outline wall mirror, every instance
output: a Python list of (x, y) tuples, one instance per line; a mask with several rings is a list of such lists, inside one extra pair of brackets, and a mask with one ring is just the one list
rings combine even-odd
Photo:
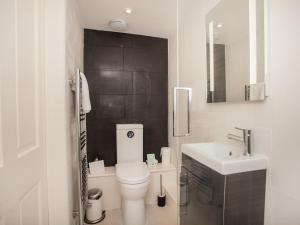
[(207, 76), (207, 103), (220, 102), (262, 101), (266, 98), (267, 62), (267, 31), (267, 0), (220, 0), (216, 6), (208, 12), (206, 16)]

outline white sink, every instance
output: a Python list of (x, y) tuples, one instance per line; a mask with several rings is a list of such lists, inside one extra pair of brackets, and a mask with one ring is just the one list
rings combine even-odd
[(221, 174), (226, 175), (250, 171), (266, 169), (268, 162), (268, 158), (264, 155), (259, 154), (255, 154), (255, 152), (253, 156), (243, 156), (243, 150), (231, 145), (218, 143), (196, 143), (192, 144), (182, 144), (182, 153), (187, 155), (199, 162), (216, 171)]

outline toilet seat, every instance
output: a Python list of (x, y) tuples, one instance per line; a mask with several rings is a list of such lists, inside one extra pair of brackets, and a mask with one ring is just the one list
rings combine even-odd
[(149, 179), (150, 174), (149, 170), (147, 166), (144, 162), (132, 162), (130, 163), (122, 163), (116, 164), (116, 175), (120, 183), (129, 184), (133, 185), (136, 184), (140, 184), (148, 181)]

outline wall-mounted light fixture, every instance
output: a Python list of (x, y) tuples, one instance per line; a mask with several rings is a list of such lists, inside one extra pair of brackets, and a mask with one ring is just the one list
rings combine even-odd
[(212, 20), (209, 24), (209, 49), (210, 71), (210, 91), (213, 92), (214, 92), (214, 23)]
[(249, 0), (249, 38), (250, 62), (250, 80), (249, 78), (250, 85), (252, 84), (256, 84), (257, 82), (257, 48), (256, 23), (256, 0)]

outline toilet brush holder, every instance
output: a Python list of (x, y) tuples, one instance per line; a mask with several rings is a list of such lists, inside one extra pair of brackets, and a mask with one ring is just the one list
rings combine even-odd
[(157, 197), (157, 205), (160, 207), (164, 207), (166, 204), (166, 195), (167, 194), (163, 193), (162, 182), (162, 175), (160, 175), (160, 193)]
[(164, 193), (161, 197), (161, 195), (158, 195), (157, 200), (157, 205), (160, 207), (164, 207), (166, 204), (166, 196)]

